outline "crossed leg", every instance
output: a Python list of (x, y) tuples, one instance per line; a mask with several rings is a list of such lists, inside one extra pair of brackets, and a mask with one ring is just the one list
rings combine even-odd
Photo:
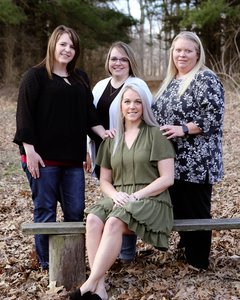
[(93, 292), (99, 295), (104, 300), (108, 298), (105, 286), (105, 275), (117, 258), (121, 249), (122, 243), (122, 238), (123, 234), (130, 234), (132, 233), (124, 222), (117, 218), (111, 217), (107, 220), (105, 224), (94, 214), (89, 214), (87, 218), (86, 229), (86, 241), (87, 251), (91, 272), (89, 277), (85, 283), (80, 287), (81, 295), (89, 291)]

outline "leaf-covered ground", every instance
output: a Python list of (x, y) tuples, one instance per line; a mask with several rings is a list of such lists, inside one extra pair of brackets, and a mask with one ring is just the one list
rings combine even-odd
[[(198, 272), (185, 264), (176, 248), (178, 233), (173, 233), (170, 240), (171, 244), (169, 251), (164, 254), (143, 243), (139, 240), (136, 260), (126, 267), (117, 262), (108, 273), (107, 280), (110, 299), (129, 300), (183, 300), (187, 299), (196, 300), (235, 300), (240, 299), (240, 230), (213, 232), (213, 241), (209, 269), (204, 272)], [(49, 289), (48, 273), (40, 270), (37, 264), (33, 244), (33, 236), (23, 236), (20, 226), (22, 222), (32, 222), (32, 203), (26, 179), (20, 167), (18, 149), (12, 142), (15, 129), (16, 90), (3, 88), (0, 91), (0, 299), (7, 299), (11, 300), (20, 299), (47, 299), (66, 299), (66, 292), (63, 288), (55, 289)], [(240, 98), (235, 93), (226, 92), (226, 107), (224, 137), (224, 151), (225, 177), (221, 184), (215, 185), (212, 205), (212, 212), (214, 217), (240, 217)], [(97, 199), (99, 195), (99, 188), (96, 181), (87, 175), (86, 180), (86, 206)]]

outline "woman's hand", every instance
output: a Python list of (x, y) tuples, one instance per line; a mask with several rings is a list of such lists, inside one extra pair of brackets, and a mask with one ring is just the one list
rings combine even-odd
[(165, 125), (160, 127), (160, 130), (163, 131), (163, 135), (164, 135), (168, 138), (166, 139), (171, 139), (177, 137), (183, 137), (185, 135), (183, 131), (182, 126), (172, 125)]
[(110, 130), (105, 130), (104, 135), (103, 133), (102, 139), (104, 139), (108, 137), (113, 138), (114, 138), (114, 137), (116, 134), (116, 130), (114, 129), (108, 129)]
[(39, 165), (41, 165), (43, 167), (45, 167), (45, 165), (42, 159), (39, 154), (35, 151), (34, 146), (29, 144), (23, 143), (24, 148), (26, 153), (27, 161), (27, 167), (32, 176), (32, 177), (36, 179), (40, 177)]
[(92, 171), (92, 163), (91, 158), (89, 152), (87, 152), (86, 155), (86, 159), (83, 163), (83, 165), (85, 172), (91, 173)]
[(115, 136), (116, 132), (116, 130), (114, 129), (105, 130), (105, 129), (102, 125), (98, 125), (90, 128), (93, 130), (94, 134), (95, 133), (101, 137), (103, 139), (107, 138), (108, 137), (113, 138)]
[(124, 192), (123, 192), (119, 191), (121, 192), (116, 192), (112, 197), (113, 200), (115, 204), (115, 206), (121, 206), (121, 207), (123, 206), (130, 201), (130, 197), (128, 193)]
[[(163, 135), (166, 135), (168, 140), (169, 139), (176, 137), (181, 137), (185, 136), (185, 133), (183, 131), (183, 127), (180, 125), (165, 125), (160, 127), (160, 130), (163, 131)], [(190, 123), (185, 124), (188, 128), (188, 134), (193, 135), (202, 134), (202, 130), (198, 125), (193, 122), (188, 122)]]

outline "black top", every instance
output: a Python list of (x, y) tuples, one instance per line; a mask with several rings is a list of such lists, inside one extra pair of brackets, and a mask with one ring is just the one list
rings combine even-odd
[[(118, 94), (123, 86), (125, 84), (123, 84), (119, 87), (116, 89), (111, 85), (111, 81), (110, 79), (98, 102), (97, 106), (98, 118), (101, 124), (105, 129), (109, 129), (110, 124), (109, 119), (109, 109), (112, 102)], [(92, 132), (90, 136), (95, 142), (96, 150), (97, 151), (102, 141), (102, 139), (97, 135)]]
[(34, 67), (25, 73), (19, 89), (18, 101), (16, 118), (17, 126), (14, 142), (20, 146), (20, 153), (25, 154), (22, 142), (34, 145), (36, 152), (45, 160), (80, 162), (84, 161), (86, 156), (86, 135), (90, 132), (90, 128), (100, 124), (98, 120), (95, 106), (93, 104), (93, 98), (88, 79), (86, 73), (81, 70), (77, 70), (66, 79), (71, 83), (68, 84), (65, 79), (57, 75), (53, 74), (53, 79), (49, 79), (47, 72), (45, 67)]

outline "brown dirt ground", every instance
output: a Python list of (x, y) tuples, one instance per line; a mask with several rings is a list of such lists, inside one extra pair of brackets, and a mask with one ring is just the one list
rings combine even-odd
[[(210, 260), (211, 264), (208, 270), (204, 272), (199, 272), (190, 268), (179, 258), (179, 254), (176, 248), (178, 237), (177, 233), (173, 233), (170, 240), (170, 248), (166, 254), (162, 253), (143, 243), (139, 240), (136, 260), (127, 267), (116, 263), (107, 275), (108, 292), (111, 300), (119, 299), (136, 300), (183, 300), (187, 299), (196, 300), (235, 300), (240, 299), (240, 230), (227, 231), (213, 232), (213, 240)], [(66, 291), (60, 287), (59, 289), (49, 289), (48, 272), (41, 272), (37, 265), (33, 248), (33, 237), (23, 235), (20, 227), (22, 222), (32, 222), (32, 203), (26, 179), (20, 167), (18, 149), (12, 142), (15, 129), (16, 89), (1, 87), (0, 92), (0, 299), (14, 300), (19, 299), (65, 299)], [(226, 107), (224, 137), (224, 152), (225, 174), (223, 181), (214, 187), (214, 193), (212, 203), (212, 212), (214, 217), (240, 217), (240, 211), (240, 117), (240, 99), (239, 95), (228, 90), (226, 94)], [(98, 198), (100, 193), (97, 182), (90, 177), (86, 175), (86, 202), (87, 206)]]

